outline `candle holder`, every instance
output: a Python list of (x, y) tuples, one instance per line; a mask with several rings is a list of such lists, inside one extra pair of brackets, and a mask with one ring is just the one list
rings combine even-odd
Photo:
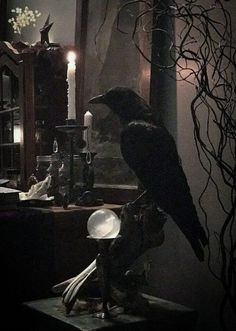
[[(87, 127), (82, 125), (78, 125), (76, 120), (72, 119), (67, 119), (65, 125), (57, 126), (56, 127), (57, 130), (65, 133), (67, 136), (69, 140), (69, 195), (68, 199), (70, 203), (75, 201), (76, 200), (74, 196), (74, 187), (75, 183), (74, 176), (74, 139), (76, 135), (77, 135), (87, 128)], [(81, 148), (84, 147), (85, 142), (84, 142), (82, 138), (81, 139)], [(67, 208), (67, 204), (64, 200), (63, 206)]]
[(82, 192), (80, 196), (77, 200), (75, 204), (79, 206), (96, 206), (103, 205), (104, 203), (102, 199), (98, 199), (96, 198), (93, 190), (94, 182), (94, 158), (96, 154), (96, 152), (90, 152), (89, 150), (85, 150), (81, 152), (80, 151), (79, 156), (83, 163), (83, 183)]

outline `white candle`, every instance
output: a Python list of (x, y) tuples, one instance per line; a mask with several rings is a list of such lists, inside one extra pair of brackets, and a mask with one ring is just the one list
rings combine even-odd
[(75, 99), (76, 85), (75, 75), (76, 69), (76, 65), (75, 63), (76, 55), (74, 52), (70, 51), (68, 54), (67, 59), (68, 59), (67, 72), (68, 92), (67, 90), (68, 102), (68, 119), (76, 119), (76, 108), (75, 104), (76, 98)]
[(83, 133), (83, 139), (85, 140), (87, 149), (89, 149), (91, 144), (92, 125), (93, 120), (93, 116), (89, 111), (85, 111), (87, 112), (84, 115), (84, 126), (88, 127), (87, 128)]

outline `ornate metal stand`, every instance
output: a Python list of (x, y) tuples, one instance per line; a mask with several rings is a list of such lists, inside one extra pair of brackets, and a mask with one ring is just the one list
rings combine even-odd
[(103, 201), (102, 199), (98, 199), (96, 198), (93, 190), (94, 182), (94, 163), (93, 165), (94, 158), (96, 154), (95, 152), (91, 152), (87, 150), (83, 150), (85, 151), (80, 152), (79, 156), (83, 163), (83, 183), (82, 192), (81, 196), (77, 199), (76, 204), (76, 205), (83, 206), (94, 206), (103, 205)]
[(99, 281), (101, 293), (102, 295), (102, 309), (101, 311), (94, 314), (93, 316), (102, 319), (108, 319), (112, 317), (112, 316), (109, 311), (108, 307), (108, 303), (110, 298), (110, 268), (109, 247), (114, 238), (104, 239), (94, 239), (93, 237), (89, 236), (88, 237), (89, 239), (93, 239), (97, 241), (98, 243), (99, 253), (97, 256), (96, 261), (97, 273)]

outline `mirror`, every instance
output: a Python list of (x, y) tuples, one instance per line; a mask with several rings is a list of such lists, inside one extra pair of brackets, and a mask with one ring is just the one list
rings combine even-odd
[[(82, 112), (85, 113), (88, 108), (88, 100), (95, 95), (103, 92), (110, 87), (122, 85), (131, 88), (148, 99), (149, 91), (150, 69), (149, 65), (143, 61), (141, 56), (132, 42), (131, 36), (135, 18), (140, 10), (140, 4), (125, 8), (120, 18), (119, 25), (126, 33), (121, 33), (117, 28), (117, 15), (120, 7), (128, 1), (120, 0), (109, 2), (92, 0), (88, 2), (83, 2), (77, 1), (77, 21), (80, 19), (78, 15), (83, 11), (87, 16), (83, 26), (76, 29), (78, 44), (77, 44), (85, 63), (80, 63), (81, 67), (84, 65), (84, 78), (78, 72), (77, 83), (77, 87), (81, 84), (80, 80), (83, 79), (84, 90), (80, 93), (79, 98), (83, 100)], [(96, 184), (100, 185), (125, 188), (128, 187), (132, 188), (137, 186), (137, 179), (124, 162), (119, 149), (119, 139), (120, 127), (118, 118), (105, 106), (97, 106), (95, 110), (91, 105), (89, 109), (93, 116), (92, 149), (97, 153), (95, 160)], [(86, 32), (86, 41), (83, 40), (85, 30)]]

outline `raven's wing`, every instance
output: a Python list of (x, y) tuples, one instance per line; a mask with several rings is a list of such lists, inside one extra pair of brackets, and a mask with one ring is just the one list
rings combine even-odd
[(155, 126), (149, 123), (141, 121), (136, 121), (129, 124), (121, 133), (121, 152), (124, 159), (132, 170), (134, 171), (138, 178), (151, 195), (153, 199), (164, 211), (170, 215), (184, 234), (190, 243), (195, 253), (200, 260), (204, 260), (204, 253), (202, 247), (208, 242), (204, 231), (199, 221), (195, 206), (194, 205), (186, 177), (180, 164), (175, 142), (173, 138), (164, 127), (159, 126)]

